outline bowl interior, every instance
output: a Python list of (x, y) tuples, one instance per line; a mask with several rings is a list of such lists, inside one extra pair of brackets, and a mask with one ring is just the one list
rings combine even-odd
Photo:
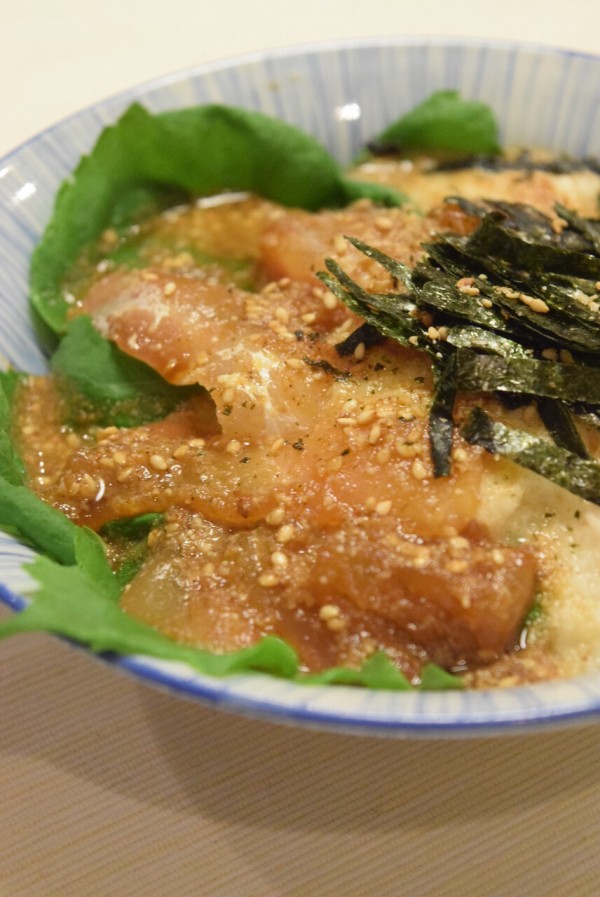
[[(18, 369), (42, 372), (47, 362), (31, 326), (27, 304), (28, 260), (50, 214), (55, 192), (102, 130), (135, 100), (154, 112), (202, 103), (225, 103), (260, 110), (300, 126), (320, 139), (343, 163), (349, 163), (362, 146), (384, 126), (437, 89), (458, 89), (463, 96), (488, 102), (498, 116), (504, 145), (537, 145), (582, 157), (600, 154), (600, 57), (525, 46), (455, 41), (417, 41), (400, 39), (327, 45), (273, 52), (196, 68), (138, 87), (84, 110), (31, 140), (0, 161), (0, 359)], [(348, 731), (381, 734), (466, 734), (484, 731), (513, 731), (527, 726), (590, 719), (600, 711), (600, 674), (560, 683), (490, 692), (402, 693), (371, 692), (341, 687), (310, 688), (257, 675), (218, 680), (202, 677), (181, 666), (134, 658), (113, 660), (135, 674), (184, 694), (219, 703), (236, 711)], [(29, 583), (20, 566), (29, 551), (0, 533), (0, 598), (18, 608)]]

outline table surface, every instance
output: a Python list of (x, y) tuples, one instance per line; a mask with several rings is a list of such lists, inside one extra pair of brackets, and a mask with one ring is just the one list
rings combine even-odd
[[(162, 897), (166, 895), (212, 897), (399, 897), (595, 896), (600, 869), (600, 750), (597, 726), (493, 739), (418, 741), (382, 740), (302, 730), (240, 718), (173, 697), (136, 682), (50, 637), (31, 635), (0, 644), (0, 897)], [(43, 127), (122, 88), (190, 65), (261, 49), (337, 38), (399, 34), (477, 36), (524, 40), (595, 52), (600, 19), (596, 0), (502, 0), (434, 0), (408, 8), (388, 0), (303, 0), (302, 5), (279, 0), (225, 0), (213, 5), (183, 0), (144, 7), (132, 0), (107, 0), (92, 7), (81, 0), (30, 0), (29, 4), (3, 3), (0, 33), (0, 81), (5, 85), (0, 138), (0, 156)]]

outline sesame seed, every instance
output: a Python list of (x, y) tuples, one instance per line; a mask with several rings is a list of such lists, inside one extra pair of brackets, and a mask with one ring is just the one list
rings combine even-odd
[(323, 297), (322, 301), (326, 309), (330, 310), (334, 310), (337, 306), (337, 300), (333, 294), (329, 292), (326, 292)]
[(347, 416), (349, 417), (341, 417), (336, 420), (337, 424), (344, 427), (355, 427), (357, 422), (355, 418)]
[(347, 248), (346, 240), (344, 239), (343, 235), (339, 234), (334, 237), (334, 244), (335, 252), (339, 254), (344, 254)]
[(376, 461), (381, 464), (385, 464), (390, 460), (391, 454), (389, 448), (382, 448), (376, 455)]
[(173, 452), (173, 457), (176, 459), (180, 459), (184, 457), (188, 454), (190, 450), (190, 446), (185, 443), (181, 443)]
[(70, 447), (75, 449), (80, 447), (81, 443), (81, 439), (78, 434), (72, 432), (67, 435), (66, 439), (67, 443)]
[(355, 360), (360, 360), (364, 359), (366, 352), (366, 347), (364, 342), (360, 342), (355, 348), (353, 353)]
[(377, 216), (374, 223), (377, 228), (382, 231), (390, 231), (393, 227), (393, 222), (391, 218), (387, 216)]
[(132, 475), (134, 471), (132, 467), (128, 467), (117, 475), (117, 481), (120, 483), (125, 482)]
[(230, 405), (234, 401), (235, 397), (235, 391), (233, 387), (228, 387), (223, 391), (222, 399), (225, 405)]
[(151, 467), (158, 471), (166, 471), (169, 465), (163, 456), (158, 454), (154, 454), (150, 457), (149, 462)]
[(283, 544), (290, 541), (294, 538), (295, 532), (293, 524), (284, 524), (278, 530), (275, 537), (278, 542)]
[(277, 454), (284, 445), (286, 441), (281, 437), (273, 442), (269, 450), (269, 455), (273, 455)]
[(330, 472), (336, 472), (340, 471), (343, 465), (343, 461), (341, 457), (337, 457), (330, 460), (327, 464), (327, 470)]
[(330, 604), (325, 604), (320, 607), (319, 611), (319, 615), (320, 619), (324, 621), (328, 621), (339, 617), (340, 613), (340, 609), (336, 605)]
[(463, 462), (467, 460), (468, 456), (467, 452), (464, 448), (458, 447), (452, 451), (452, 456), (455, 461), (459, 462)]
[(337, 632), (343, 630), (345, 627), (345, 623), (343, 619), (339, 617), (326, 621), (327, 628), (333, 632)]
[(503, 565), (505, 560), (503, 552), (499, 549), (495, 548), (492, 552), (492, 559), (494, 563), (498, 566)]
[(90, 474), (86, 472), (83, 477), (80, 483), (80, 494), (87, 498), (94, 498), (98, 491), (99, 487), (98, 483)]
[(289, 311), (286, 308), (282, 307), (277, 307), (274, 312), (274, 314), (278, 321), (286, 325), (289, 321), (290, 317)]
[(493, 303), (492, 302), (489, 298), (485, 298), (481, 299), (481, 306), (488, 309), (493, 307)]
[(296, 358), (288, 358), (285, 362), (286, 366), (294, 370), (298, 370), (303, 367), (303, 363), (300, 359)]
[(426, 478), (427, 472), (424, 464), (419, 458), (415, 458), (411, 467), (411, 472), (413, 477), (418, 480), (422, 480)]
[(282, 569), (287, 568), (289, 561), (288, 556), (284, 552), (278, 551), (274, 551), (271, 555), (270, 559), (272, 564), (276, 567)]
[(262, 587), (266, 588), (270, 588), (276, 585), (278, 580), (275, 574), (270, 572), (264, 573), (258, 578), (258, 584)]
[(195, 448), (201, 449), (205, 447), (206, 443), (205, 439), (199, 438), (196, 438), (189, 440), (190, 447)]
[(267, 524), (275, 526), (281, 524), (285, 516), (285, 508), (275, 508), (267, 514), (265, 519)]
[(174, 281), (170, 281), (165, 284), (165, 286), (162, 294), (166, 297), (170, 296), (174, 294), (176, 290), (176, 285)]
[(391, 510), (392, 506), (391, 500), (384, 500), (377, 503), (374, 509), (377, 515), (382, 516), (388, 515)]
[(312, 324), (316, 320), (317, 316), (315, 312), (310, 312), (302, 315), (301, 318), (302, 321), (307, 324)]
[(238, 454), (241, 450), (242, 446), (238, 439), (231, 439), (225, 448), (226, 452), (232, 455)]
[(374, 445), (379, 439), (381, 437), (382, 431), (381, 425), (379, 423), (375, 423), (372, 427), (369, 433), (368, 440), (369, 444)]
[(408, 444), (399, 439), (395, 443), (395, 449), (398, 455), (403, 458), (415, 458), (420, 452), (420, 448), (413, 444)]
[(364, 409), (357, 417), (357, 423), (360, 425), (364, 425), (371, 422), (375, 416), (375, 411), (372, 409)]

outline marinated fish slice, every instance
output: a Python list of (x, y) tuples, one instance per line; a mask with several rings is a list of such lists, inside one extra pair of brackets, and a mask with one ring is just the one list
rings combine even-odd
[(232, 533), (196, 517), (179, 514), (172, 517), (166, 532), (155, 534), (150, 558), (124, 595), (124, 607), (129, 613), (153, 625), (161, 625), (176, 639), (222, 651), (228, 645), (244, 646), (270, 632), (284, 637), (294, 645), (306, 667), (315, 670), (337, 663), (358, 662), (376, 649), (391, 650), (409, 675), (414, 675), (424, 655), (446, 666), (491, 662), (513, 647), (530, 603), (535, 581), (535, 561), (526, 549), (504, 547), (460, 537), (428, 541), (408, 536), (390, 519), (366, 523), (360, 518), (342, 531), (298, 529), (282, 544), (280, 526), (261, 526), (251, 531)]

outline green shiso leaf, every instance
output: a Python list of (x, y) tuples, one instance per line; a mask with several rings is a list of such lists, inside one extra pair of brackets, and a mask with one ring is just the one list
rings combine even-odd
[(140, 569), (147, 556), (147, 538), (152, 529), (162, 524), (165, 518), (164, 514), (150, 512), (136, 517), (118, 519), (105, 524), (100, 531), (100, 535), (118, 550), (118, 561), (115, 565), (115, 574), (121, 588), (131, 581)]
[(75, 563), (74, 541), (79, 528), (62, 513), (39, 499), (26, 486), (16, 485), (0, 476), (0, 526), (17, 531), (23, 541), (62, 564), (71, 564)]
[(474, 408), (463, 430), (463, 434), (470, 443), (479, 445), (494, 454), (507, 458), (555, 483), (565, 489), (595, 504), (600, 504), (600, 462), (584, 459), (571, 452), (524, 432), (515, 430), (493, 420), (480, 408)]
[(65, 330), (68, 305), (61, 293), (61, 281), (82, 250), (109, 227), (122, 227), (134, 221), (141, 211), (168, 203), (174, 197), (214, 194), (228, 190), (250, 191), (283, 204), (314, 210), (326, 206), (340, 206), (363, 195), (397, 205), (402, 199), (395, 190), (348, 180), (339, 165), (313, 137), (288, 124), (258, 112), (218, 105), (208, 105), (152, 115), (138, 104), (132, 105), (114, 126), (104, 129), (91, 153), (82, 159), (71, 178), (60, 188), (49, 224), (32, 257), (30, 298), (33, 308), (55, 334)]
[(148, 365), (124, 353), (113, 343), (105, 339), (94, 327), (90, 318), (83, 315), (72, 320), (51, 361), (51, 366), (73, 408), (82, 403), (86, 416), (92, 416), (97, 423), (130, 427), (164, 417), (184, 401), (203, 392), (199, 386), (177, 386), (170, 384)]
[(420, 679), (420, 689), (426, 691), (455, 690), (464, 688), (464, 682), (460, 677), (447, 671), (433, 663), (428, 663), (422, 668)]
[(21, 485), (24, 475), (24, 467), (11, 439), (12, 419), (14, 401), (18, 386), (24, 375), (13, 371), (0, 372), (0, 475), (13, 485)]
[(306, 675), (303, 679), (304, 683), (319, 685), (334, 684), (364, 686), (386, 690), (412, 690), (413, 686), (406, 677), (394, 664), (384, 652), (377, 652), (367, 659), (359, 670), (354, 670), (341, 667), (330, 668), (318, 674)]
[(214, 655), (209, 652), (182, 646), (126, 615), (115, 600), (118, 583), (107, 563), (102, 561), (99, 550), (85, 530), (79, 530), (76, 540), (76, 564), (64, 566), (41, 556), (25, 567), (41, 587), (25, 610), (0, 623), (0, 638), (29, 631), (53, 632), (87, 645), (95, 652), (115, 652), (121, 654), (142, 654), (167, 660), (182, 661), (202, 672), (217, 675), (250, 670), (262, 670), (277, 675), (292, 677), (297, 673), (297, 659), (292, 649), (277, 638), (267, 638), (254, 647), (227, 655)]
[(376, 140), (376, 144), (396, 149), (439, 150), (468, 154), (496, 154), (500, 149), (497, 123), (490, 108), (484, 103), (462, 99), (456, 90), (443, 90), (433, 94), (379, 134)]

